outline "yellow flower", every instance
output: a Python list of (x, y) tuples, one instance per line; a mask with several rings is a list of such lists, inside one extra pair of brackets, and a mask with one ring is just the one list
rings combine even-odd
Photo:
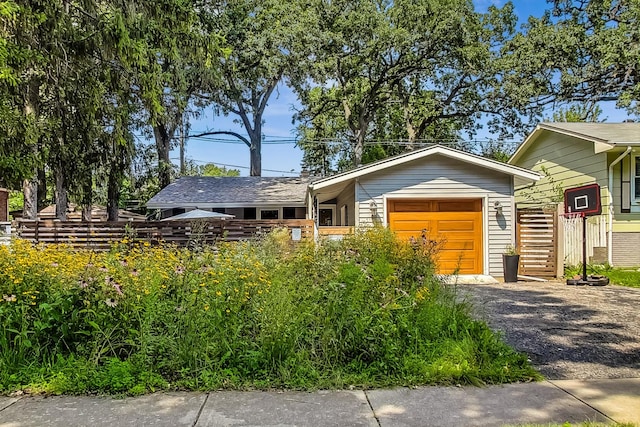
[(216, 291), (216, 295), (219, 296), (223, 295), (222, 294), (221, 291)]

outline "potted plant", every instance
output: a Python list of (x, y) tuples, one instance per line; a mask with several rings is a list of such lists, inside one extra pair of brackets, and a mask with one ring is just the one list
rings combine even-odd
[(517, 282), (518, 271), (519, 265), (519, 260), (520, 256), (516, 247), (512, 245), (507, 245), (503, 254), (503, 274), (505, 283)]

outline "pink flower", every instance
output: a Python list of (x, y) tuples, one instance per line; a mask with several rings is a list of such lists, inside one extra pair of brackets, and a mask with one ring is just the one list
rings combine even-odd
[(87, 287), (88, 287), (88, 285), (87, 281), (83, 280), (82, 281), (78, 281), (78, 284), (81, 289), (83, 289)]
[(115, 283), (111, 284), (119, 295), (123, 295), (123, 293), (119, 284)]

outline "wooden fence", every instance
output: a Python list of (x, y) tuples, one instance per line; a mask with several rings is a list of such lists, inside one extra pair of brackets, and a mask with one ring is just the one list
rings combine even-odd
[(132, 221), (116, 222), (88, 222), (46, 220), (34, 221), (23, 220), (17, 223), (15, 232), (18, 237), (37, 243), (57, 244), (61, 243), (68, 244), (74, 247), (98, 250), (108, 250), (113, 243), (129, 239), (157, 244), (161, 242), (185, 246), (195, 243), (204, 244), (214, 244), (219, 241), (236, 241), (249, 239), (263, 235), (275, 228), (288, 228), (293, 240), (301, 240), (314, 239), (314, 225), (312, 220), (232, 220), (208, 219), (189, 221), (158, 221), (136, 222)]
[(519, 274), (522, 275), (543, 278), (551, 278), (557, 276), (558, 258), (557, 248), (558, 236), (558, 216), (556, 210), (532, 209), (518, 209), (517, 214), (516, 239), (520, 254), (520, 265)]
[[(583, 260), (582, 250), (583, 240), (583, 219), (580, 217), (573, 217), (561, 216), (561, 225), (564, 232), (564, 257), (565, 265), (574, 266), (582, 264)], [(591, 262), (595, 254), (594, 248), (599, 247), (606, 251), (607, 243), (607, 238), (606, 215), (588, 217), (586, 225), (587, 229), (587, 239), (586, 243), (587, 249), (587, 263)]]

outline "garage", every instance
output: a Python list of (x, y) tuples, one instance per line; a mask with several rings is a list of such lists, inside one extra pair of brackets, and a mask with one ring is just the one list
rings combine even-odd
[(420, 199), (397, 200), (389, 199), (387, 203), (388, 221), (389, 227), (393, 230), (402, 238), (407, 240), (414, 239), (418, 242), (422, 241), (423, 232), (428, 240), (436, 243), (439, 249), (437, 259), (440, 274), (450, 274), (456, 271), (462, 274), (483, 274), (483, 254), (482, 199), (444, 199), (440, 200)]
[(527, 170), (443, 146), (430, 146), (366, 165), (312, 182), (309, 186), (308, 201), (308, 216), (316, 219), (319, 236), (326, 227), (318, 214), (323, 206), (333, 206), (344, 215), (336, 215), (331, 230), (342, 229), (347, 234), (358, 228), (378, 226), (388, 227), (404, 239), (415, 239), (421, 243), (423, 230), (427, 239), (439, 243), (437, 257), (439, 272), (443, 274), (458, 273), (462, 275), (502, 275), (502, 256), (506, 246), (515, 244), (515, 226), (514, 185), (527, 185), (540, 179), (540, 175)]

